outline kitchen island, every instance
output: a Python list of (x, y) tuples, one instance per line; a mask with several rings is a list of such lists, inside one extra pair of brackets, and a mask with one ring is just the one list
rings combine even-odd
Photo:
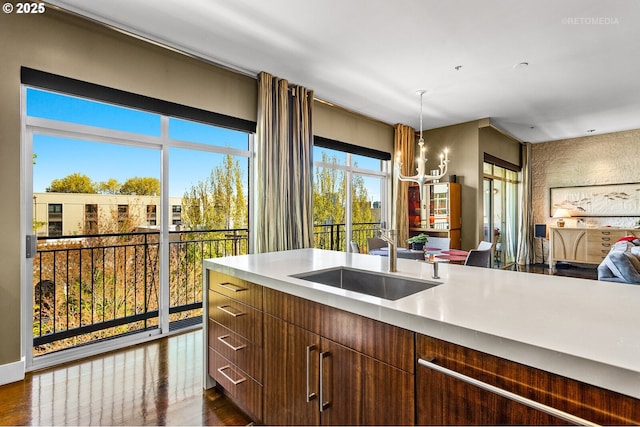
[[(343, 267), (374, 272), (386, 272), (388, 259), (382, 257), (312, 249), (299, 250), (205, 260), (204, 266), (207, 270), (256, 285), (267, 291), (285, 295), (309, 304), (317, 304), (327, 320), (328, 308), (416, 334), (420, 338), (439, 340), (476, 352), (519, 364), (633, 398), (625, 405), (639, 405), (640, 393), (640, 342), (637, 327), (640, 322), (640, 287), (588, 280), (443, 264), (439, 265), (439, 280), (432, 279), (432, 265), (424, 262), (398, 259), (398, 272), (389, 275), (439, 283), (433, 287), (396, 300), (389, 300), (293, 277), (308, 272)], [(210, 300), (205, 309), (205, 320), (211, 319), (211, 312), (227, 305)], [(211, 355), (219, 353), (209, 351), (205, 356), (211, 373)], [(205, 289), (212, 295), (211, 280), (205, 279)], [(204, 328), (218, 327), (216, 321), (208, 320)], [(263, 308), (256, 303), (252, 307), (257, 310), (257, 320)], [(254, 344), (259, 346), (263, 344), (261, 331)], [(213, 384), (212, 376), (206, 374), (207, 387)], [(315, 376), (307, 374), (307, 382), (317, 382)], [(234, 319), (245, 316), (236, 312), (231, 315)], [(417, 349), (415, 361), (424, 355)], [(640, 410), (636, 408), (631, 412), (635, 418)], [(413, 368), (397, 367), (411, 373)], [(316, 350), (307, 348), (307, 357)], [(265, 379), (255, 382), (261, 386)], [(314, 330), (306, 325), (303, 330)], [(265, 308), (264, 319), (269, 314)], [(211, 334), (206, 335), (211, 343)]]

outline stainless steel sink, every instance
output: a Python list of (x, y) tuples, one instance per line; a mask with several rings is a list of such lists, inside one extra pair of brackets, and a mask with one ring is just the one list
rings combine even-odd
[(391, 300), (396, 300), (439, 285), (440, 283), (436, 282), (417, 280), (390, 275), (343, 267), (337, 267), (337, 268), (315, 271), (292, 275), (294, 277), (309, 281), (381, 298)]

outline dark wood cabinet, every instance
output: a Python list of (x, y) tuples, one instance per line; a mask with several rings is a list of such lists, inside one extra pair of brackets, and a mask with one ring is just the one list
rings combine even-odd
[(262, 350), (263, 334), (262, 287), (237, 278), (209, 270), (208, 277), (207, 362), (208, 373), (233, 401), (247, 412), (249, 416), (257, 422), (262, 422), (263, 406), (262, 382), (263, 378), (263, 355)]
[(281, 292), (209, 271), (207, 315), (207, 372), (255, 422), (273, 425), (556, 425), (587, 423), (609, 425), (640, 425), (640, 400), (515, 362)]
[[(265, 288), (265, 329), (264, 352), (265, 356), (264, 409), (266, 424), (293, 425), (370, 425), (414, 424), (414, 334), (408, 331)], [(392, 356), (393, 350), (379, 351), (386, 346), (380, 340), (387, 336), (398, 336), (398, 345), (410, 351), (401, 357)], [(358, 338), (341, 343), (325, 337), (325, 333), (335, 338), (344, 335)], [(388, 364), (395, 359), (405, 370)], [(387, 361), (377, 360), (375, 354), (382, 355)], [(335, 317), (329, 313), (338, 313)]]
[[(640, 421), (640, 402), (636, 399), (564, 377), (440, 340), (417, 334), (417, 357), (433, 363), (436, 367), (427, 367), (419, 364), (416, 371), (417, 423), (423, 425), (563, 425), (582, 422), (609, 425), (638, 425)], [(522, 403), (522, 397), (536, 407)]]

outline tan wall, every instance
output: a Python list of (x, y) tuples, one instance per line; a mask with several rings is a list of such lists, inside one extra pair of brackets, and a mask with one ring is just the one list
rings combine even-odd
[(427, 147), (428, 169), (436, 169), (439, 162), (439, 154), (448, 147), (450, 160), (448, 172), (449, 175), (455, 174), (461, 186), (461, 199), (462, 216), (461, 243), (462, 249), (469, 249), (477, 247), (478, 242), (482, 239), (482, 200), (479, 196), (482, 185), (482, 169), (478, 162), (480, 155), (479, 144), (478, 121), (474, 121), (431, 130), (424, 132), (425, 143)]
[[(532, 199), (535, 223), (556, 224), (549, 216), (549, 188), (556, 187), (625, 183), (640, 183), (640, 129), (565, 140), (532, 144)], [(586, 218), (587, 225), (610, 225), (628, 227), (633, 226), (640, 216), (635, 217)], [(569, 219), (566, 226), (575, 226), (575, 220)]]
[(492, 127), (481, 127), (479, 131), (480, 144), (481, 162), (484, 158), (484, 153), (486, 153), (515, 165), (520, 166), (521, 152), (521, 146), (520, 142), (504, 134)]
[[(229, 71), (138, 40), (80, 19), (50, 9), (41, 15), (0, 14), (0, 49), (2, 56), (0, 63), (0, 173), (0, 198), (3, 202), (0, 219), (0, 269), (3, 273), (0, 277), (0, 366), (20, 360), (20, 274), (24, 246), (21, 241), (22, 214), (20, 186), (21, 160), (20, 97), (20, 67), (24, 66), (89, 82), (249, 120), (256, 121), (257, 85), (254, 78)], [(338, 120), (343, 111), (333, 115), (327, 111), (318, 113), (320, 120), (314, 127), (321, 135), (368, 146), (370, 141), (381, 141), (388, 137), (388, 143), (373, 142), (371, 148), (381, 149), (392, 144), (392, 132), (380, 123), (355, 118)], [(350, 122), (359, 124), (349, 131)], [(348, 137), (334, 137), (333, 132)], [(323, 115), (334, 119), (322, 120)]]
[(393, 148), (394, 128), (387, 124), (338, 108), (330, 106), (321, 102), (314, 102), (313, 118), (314, 134), (327, 138), (362, 146), (386, 152), (393, 153)]

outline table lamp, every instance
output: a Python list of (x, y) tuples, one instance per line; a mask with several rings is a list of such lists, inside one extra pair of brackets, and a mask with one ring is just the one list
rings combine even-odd
[(560, 208), (554, 212), (553, 217), (557, 219), (557, 226), (560, 227), (564, 227), (565, 223), (564, 218), (570, 218), (571, 214), (568, 209)]

